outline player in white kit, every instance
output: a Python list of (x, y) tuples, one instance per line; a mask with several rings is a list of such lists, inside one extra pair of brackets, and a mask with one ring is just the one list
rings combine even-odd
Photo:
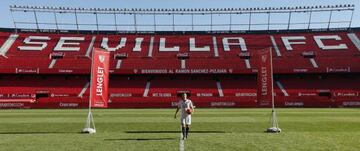
[(174, 118), (176, 119), (178, 111), (181, 110), (181, 115), (180, 122), (181, 122), (183, 138), (181, 139), (186, 139), (188, 135), (191, 123), (191, 113), (194, 112), (194, 106), (191, 100), (187, 98), (187, 94), (185, 93), (183, 93), (181, 97), (181, 99), (178, 104), (177, 110), (176, 110)]

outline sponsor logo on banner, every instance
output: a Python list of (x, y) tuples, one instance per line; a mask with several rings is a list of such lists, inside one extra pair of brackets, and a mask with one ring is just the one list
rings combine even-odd
[(298, 96), (317, 96), (319, 94), (315, 93), (302, 93), (300, 92), (299, 91)]
[(28, 69), (24, 68), (16, 68), (15, 71), (15, 73), (19, 73), (32, 74), (38, 74), (39, 72), (39, 68)]
[(108, 92), (108, 88), (109, 68), (109, 60), (110, 52), (102, 49), (94, 48), (93, 50), (92, 69), (91, 90), (90, 95), (91, 107), (106, 108), (107, 108), (108, 104), (108, 97), (109, 99)]
[(132, 93), (113, 93), (109, 95), (111, 96), (109, 97), (132, 97)]
[(18, 99), (16, 98), (21, 99), (34, 98), (37, 96), (34, 94), (0, 94), (0, 98), (6, 98), (15, 99), (13, 98)]
[(61, 73), (72, 73), (73, 71), (74, 70), (61, 69), (59, 69), (58, 72)]
[(259, 51), (259, 60), (258, 64), (257, 85), (258, 86), (257, 93), (257, 99), (259, 104), (263, 106), (270, 105), (272, 100), (272, 86), (273, 88), (272, 80), (272, 76), (271, 69), (272, 71), (271, 58), (271, 49), (266, 49)]
[(69, 97), (71, 95), (67, 94), (55, 94), (53, 93), (49, 96), (54, 97)]
[(304, 106), (304, 103), (302, 102), (285, 102), (285, 106), (294, 107), (300, 107)]
[(238, 97), (252, 97), (257, 96), (257, 93), (235, 93), (235, 96)]
[(349, 67), (345, 67), (341, 68), (337, 67), (339, 68), (329, 67), (327, 67), (326, 70), (326, 72), (329, 72), (327, 73), (332, 72), (351, 72), (351, 68)]
[(170, 93), (153, 93), (152, 96), (155, 97), (170, 97), (173, 95)]
[(210, 106), (213, 107), (232, 107), (236, 105), (236, 103), (234, 102), (211, 102)]
[(298, 73), (303, 73), (308, 72), (308, 69), (293, 69), (293, 72)]
[(72, 108), (79, 107), (79, 103), (66, 103), (60, 102), (59, 105), (61, 107), (68, 107)]
[(350, 106), (348, 107), (356, 106), (360, 106), (360, 102), (359, 101), (355, 101), (353, 102), (344, 102), (342, 103), (344, 107), (345, 106)]
[(357, 92), (334, 92), (333, 95), (339, 97), (355, 97), (359, 96), (359, 93)]
[(33, 98), (33, 95), (29, 94), (9, 94), (9, 98)]
[(211, 97), (214, 95), (211, 93), (196, 93), (196, 96), (199, 97)]
[(0, 103), (0, 108), (18, 108), (26, 106), (23, 104), (25, 103)]
[(51, 92), (48, 90), (37, 90), (36, 93), (40, 93), (45, 94)]

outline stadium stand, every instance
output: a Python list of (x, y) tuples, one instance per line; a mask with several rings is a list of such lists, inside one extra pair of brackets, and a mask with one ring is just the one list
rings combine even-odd
[(85, 31), (76, 34), (71, 31), (64, 33), (29, 32), (24, 31), (12, 32), (8, 29), (0, 31), (0, 108), (79, 108), (87, 106), (89, 91), (89, 79), (92, 47), (100, 47), (111, 51), (110, 78), (110, 95), (109, 106), (113, 108), (122, 108), (171, 107), (176, 106), (178, 92), (187, 91), (191, 94), (191, 98), (198, 107), (258, 107), (256, 97), (257, 50), (269, 47), (273, 47), (274, 84), (276, 105), (280, 107), (351, 107), (360, 106), (360, 80), (359, 76), (360, 68), (360, 33), (358, 28), (347, 30), (323, 31), (277, 31), (258, 33), (211, 33), (173, 32), (132, 34), (132, 33), (100, 35)]

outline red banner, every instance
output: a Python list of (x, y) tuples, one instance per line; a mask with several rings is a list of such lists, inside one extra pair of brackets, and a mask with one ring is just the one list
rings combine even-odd
[(268, 49), (264, 49), (259, 51), (258, 71), (257, 82), (258, 88), (257, 93), (257, 97), (258, 103), (262, 106), (266, 106), (271, 104), (272, 98), (272, 90), (273, 86), (272, 79), (272, 59), (271, 50), (269, 47)]
[(107, 108), (108, 104), (108, 96), (109, 70), (109, 66), (110, 52), (103, 49), (95, 48), (93, 50), (92, 63), (91, 84), (91, 88), (90, 97), (91, 107), (106, 108)]

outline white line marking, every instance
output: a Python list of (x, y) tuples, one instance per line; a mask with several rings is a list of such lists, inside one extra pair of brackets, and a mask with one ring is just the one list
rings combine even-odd
[(84, 86), (80, 93), (79, 92), (78, 97), (83, 97), (83, 95), (86, 91), (90, 84), (90, 82), (87, 82)]
[(216, 57), (220, 57), (219, 56), (218, 48), (216, 38), (214, 35), (213, 40), (214, 52), (214, 56)]
[(357, 48), (360, 52), (360, 41), (358, 37), (357, 37), (355, 33), (349, 33), (348, 36), (352, 42)]
[(220, 81), (216, 82), (216, 83), (218, 91), (220, 97), (224, 97), (223, 91), (221, 85)]
[(0, 55), (4, 56), (5, 58), (6, 56), (7, 51), (8, 51), (15, 41), (19, 36), (20, 35), (15, 34), (11, 34), (9, 37), (4, 43), (1, 47), (0, 50)]
[(150, 42), (148, 54), (148, 57), (152, 57), (153, 48), (154, 38), (155, 37), (151, 37)]
[(49, 64), (48, 68), (51, 69), (53, 68), (56, 62), (56, 59), (52, 59), (51, 63)]
[(314, 68), (318, 68), (318, 66), (314, 58), (310, 58), (310, 61)]
[(135, 47), (133, 49), (134, 52), (140, 52), (141, 50), (141, 44), (144, 39), (145, 38), (135, 38)]
[(272, 36), (270, 36), (271, 41), (276, 52), (277, 56), (281, 56), (281, 53), (277, 45), (274, 37)]
[(181, 59), (181, 69), (186, 69), (186, 61), (183, 59)]
[(245, 59), (246, 68), (248, 69), (252, 68), (251, 67), (249, 59)]
[(289, 95), (283, 86), (280, 82), (281, 81), (276, 81), (276, 83), (284, 95), (285, 96), (289, 96)]
[(122, 60), (118, 60), (116, 65), (116, 69), (120, 69), (121, 68)]
[(151, 82), (150, 84), (150, 82), (149, 80), (146, 84), (145, 91), (144, 89), (143, 97), (147, 97), (149, 92)]
[(183, 136), (182, 131), (180, 134), (180, 138), (179, 141), (180, 139), (179, 144), (179, 151), (184, 151), (185, 149), (185, 143), (183, 139), (182, 140)]
[(96, 36), (93, 36), (90, 44), (89, 45), (88, 50), (87, 48), (86, 56), (90, 58), (90, 54), (93, 48), (94, 43), (96, 39)]

